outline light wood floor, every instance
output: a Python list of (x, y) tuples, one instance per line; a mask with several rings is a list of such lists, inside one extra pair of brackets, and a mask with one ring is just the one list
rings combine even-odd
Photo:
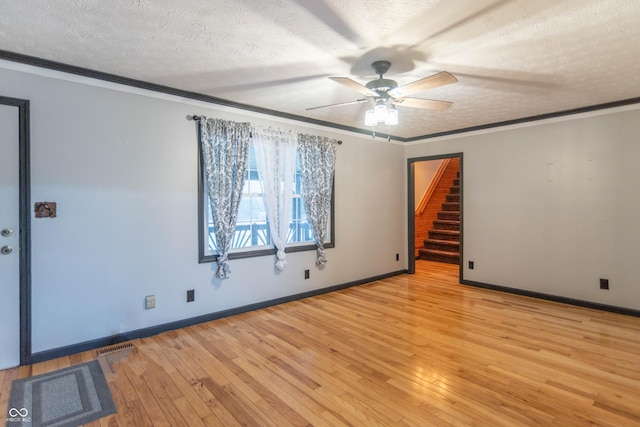
[[(640, 319), (458, 285), (458, 267), (418, 260), (416, 274), (399, 276), (365, 285), (133, 341), (136, 349), (105, 366), (118, 413), (91, 424), (95, 426), (225, 426), (244, 425), (267, 426), (376, 426), (504, 426), (585, 425), (622, 426), (640, 425)], [(0, 372), (0, 420), (6, 412), (11, 380), (42, 373), (96, 358), (95, 351)]]

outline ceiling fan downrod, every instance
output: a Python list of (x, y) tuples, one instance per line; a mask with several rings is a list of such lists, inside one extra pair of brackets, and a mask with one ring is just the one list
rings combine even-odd
[(387, 92), (399, 86), (396, 81), (389, 79), (385, 79), (383, 75), (389, 70), (391, 66), (391, 62), (384, 60), (380, 60), (372, 63), (371, 66), (375, 73), (379, 75), (379, 78), (371, 81), (366, 84), (365, 87), (373, 91), (384, 98), (388, 98)]

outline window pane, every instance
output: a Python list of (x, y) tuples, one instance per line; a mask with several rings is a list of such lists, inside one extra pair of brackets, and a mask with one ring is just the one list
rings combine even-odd
[(255, 246), (262, 246), (270, 244), (270, 237), (267, 232), (268, 228), (266, 217), (266, 213), (262, 197), (249, 194), (242, 197), (239, 207), (238, 222), (232, 240), (232, 248), (245, 248)]
[(288, 243), (303, 242), (313, 242), (313, 237), (310, 225), (308, 224), (302, 198), (298, 195), (294, 195), (293, 199), (291, 216), (290, 219), (290, 230), (287, 241)]
[(251, 219), (251, 197), (243, 196), (240, 201), (239, 205), (238, 216), (238, 224), (249, 223)]
[(261, 182), (258, 179), (256, 175), (255, 179), (251, 179), (246, 181), (243, 190), (244, 193), (258, 194), (262, 194), (263, 191)]
[(267, 216), (263, 198), (261, 194), (259, 194), (255, 196), (252, 195), (251, 200), (251, 218), (252, 222), (267, 222)]

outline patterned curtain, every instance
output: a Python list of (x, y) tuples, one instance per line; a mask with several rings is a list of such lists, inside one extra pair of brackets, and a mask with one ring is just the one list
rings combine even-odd
[(305, 134), (298, 134), (298, 147), (302, 186), (302, 196), (308, 220), (313, 230), (317, 251), (316, 265), (323, 266), (327, 261), (324, 247), (330, 215), (333, 181), (336, 157), (336, 140), (331, 140), (325, 137), (316, 136)]
[(202, 117), (200, 121), (200, 138), (204, 171), (209, 199), (218, 254), (217, 259), (218, 267), (217, 276), (222, 279), (229, 278), (231, 272), (228, 262), (228, 255), (237, 221), (239, 204), (242, 194), (247, 169), (251, 128), (250, 123), (242, 123)]
[(286, 263), (285, 247), (289, 230), (289, 224), (291, 215), (297, 144), (297, 134), (290, 131), (283, 131), (270, 127), (266, 128), (255, 126), (253, 130), (253, 144), (256, 156), (257, 169), (263, 188), (263, 194), (271, 235), (271, 240), (277, 250), (277, 258), (275, 266), (280, 271), (284, 270)]

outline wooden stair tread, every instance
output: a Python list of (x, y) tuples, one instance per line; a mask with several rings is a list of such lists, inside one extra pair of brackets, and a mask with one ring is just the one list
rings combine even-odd
[(433, 249), (432, 249), (423, 248), (418, 251), (423, 252), (425, 252), (443, 255), (453, 255), (457, 256), (460, 254), (457, 252), (445, 251)]
[(459, 242), (455, 241), (448, 240), (434, 239), (427, 239), (426, 238), (425, 243), (429, 243), (446, 245), (451, 246), (459, 246)]
[(432, 240), (442, 240), (453, 241), (451, 240), (459, 241), (460, 234), (460, 230), (434, 229), (429, 230), (427, 239)]
[(446, 263), (453, 264), (459, 264), (460, 260), (459, 252), (451, 252), (439, 250), (431, 249), (419, 249), (420, 259), (426, 260)]
[(457, 231), (459, 234), (460, 228), (460, 221), (446, 220), (433, 220), (433, 229), (428, 231), (433, 231), (437, 232), (444, 231)]
[(459, 235), (461, 231), (457, 230), (439, 229), (435, 229), (430, 231), (440, 234)]

